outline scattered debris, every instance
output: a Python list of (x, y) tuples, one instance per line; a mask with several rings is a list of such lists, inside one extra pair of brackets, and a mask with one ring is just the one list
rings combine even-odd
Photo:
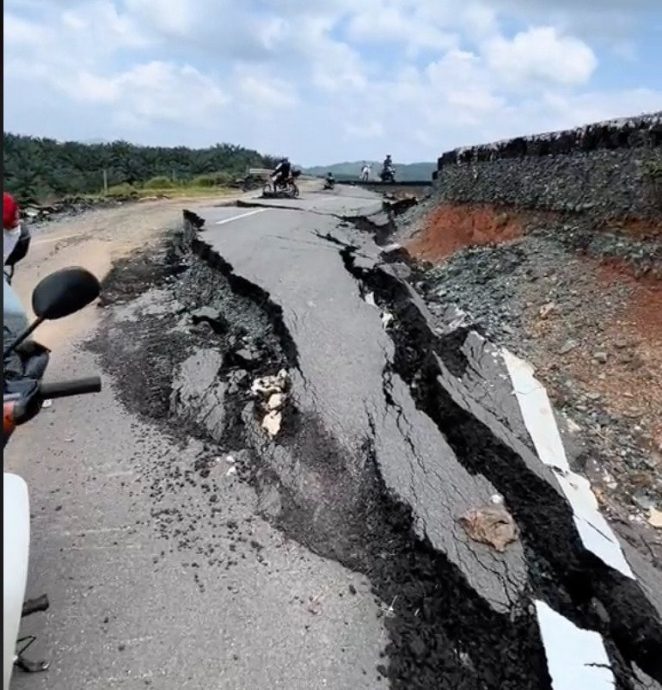
[(547, 318), (551, 312), (556, 310), (556, 304), (553, 302), (548, 302), (541, 307), (539, 311), (539, 316), (543, 319)]
[(608, 359), (608, 355), (607, 352), (601, 351), (597, 351), (599, 352), (595, 352), (593, 356), (594, 360), (598, 362), (603, 364), (607, 363)]
[(382, 313), (381, 318), (384, 329), (388, 329), (389, 327), (392, 323), (394, 319), (393, 313), (392, 315), (391, 313), (386, 311)]
[(371, 292), (366, 294), (364, 298), (366, 303), (370, 305), (371, 306), (376, 307), (377, 305), (375, 301), (375, 297), (374, 292)]
[(563, 355), (567, 354), (576, 348), (577, 348), (579, 343), (576, 340), (570, 339), (563, 344), (559, 350), (559, 354)]
[(319, 615), (321, 612), (321, 602), (325, 592), (320, 592), (317, 596), (309, 598), (309, 603), (307, 609), (311, 614), (315, 615)]
[(289, 377), (287, 371), (283, 369), (279, 371), (277, 375), (273, 376), (267, 376), (256, 379), (251, 386), (251, 391), (254, 397), (261, 398), (262, 402), (261, 406), (266, 412), (261, 424), (262, 428), (274, 439), (281, 429), (282, 421), (282, 410), (285, 405), (287, 398), (286, 392), (289, 385)]
[(401, 244), (397, 243), (390, 243), (381, 248), (381, 252), (386, 255), (401, 251), (403, 249)]
[(394, 606), (398, 598), (398, 595), (395, 595), (391, 603), (388, 607), (381, 603), (379, 607), (384, 616), (388, 618), (392, 618), (396, 616)]
[(50, 204), (43, 205), (32, 203), (25, 204), (21, 210), (21, 217), (31, 222), (36, 223), (46, 222), (63, 215), (76, 216), (92, 209), (119, 206), (128, 201), (137, 201), (139, 196), (135, 193), (121, 196), (103, 197), (70, 196)]
[(273, 438), (276, 437), (280, 430), (282, 422), (282, 413), (279, 411), (270, 411), (263, 419), (261, 427)]
[(277, 411), (282, 409), (286, 401), (286, 397), (284, 393), (273, 393), (269, 398), (267, 402), (267, 408), (270, 412), (273, 411)]
[(251, 393), (256, 397), (267, 398), (276, 393), (282, 393), (286, 392), (289, 384), (289, 377), (287, 371), (283, 369), (274, 376), (267, 376), (255, 379), (251, 387)]
[(471, 510), (458, 519), (471, 539), (494, 547), (499, 552), (504, 552), (507, 545), (517, 540), (518, 536), (518, 529), (516, 523), (508, 511), (502, 507), (487, 506), (476, 510)]
[(657, 529), (662, 529), (662, 511), (655, 508), (651, 508), (649, 514), (648, 523), (653, 527)]

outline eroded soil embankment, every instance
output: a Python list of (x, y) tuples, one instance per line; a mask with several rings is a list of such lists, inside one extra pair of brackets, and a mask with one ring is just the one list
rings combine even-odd
[(431, 309), (441, 309), (452, 303), (468, 313), (469, 319), (489, 336), (532, 362), (558, 408), (569, 418), (580, 447), (579, 468), (590, 477), (603, 508), (616, 523), (621, 533), (659, 566), (662, 562), (662, 535), (653, 526), (655, 511), (662, 509), (662, 318), (662, 221), (628, 219), (594, 223), (588, 215), (539, 213), (490, 205), (446, 203), (418, 214), (407, 247), (415, 258), (428, 263), (419, 284)]

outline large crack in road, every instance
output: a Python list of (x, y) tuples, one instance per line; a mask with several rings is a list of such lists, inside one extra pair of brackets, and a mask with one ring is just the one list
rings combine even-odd
[[(659, 579), (628, 553), (638, 578), (628, 577), (599, 558), (580, 540), (572, 510), (548, 469), (539, 461), (513, 399), (502, 365), (478, 335), (460, 329), (441, 336), (433, 331), (421, 300), (401, 277), (404, 267), (382, 263), (378, 247), (363, 233), (372, 223), (349, 208), (325, 212), (279, 208), (247, 236), (217, 226), (201, 211), (207, 228), (202, 235), (200, 217), (187, 213), (184, 235), (175, 255), (182, 264), (151, 282), (157, 289), (141, 295), (132, 307), (141, 318), (120, 327), (110, 318), (101, 336), (123, 349), (132, 338), (150, 336), (152, 358), (134, 358), (134, 368), (153, 383), (159, 408), (146, 408), (124, 357), (106, 357), (106, 365), (125, 383), (119, 387), (127, 404), (153, 418), (173, 414), (187, 422), (188, 432), (241, 457), (240, 473), (258, 489), (261, 510), (278, 527), (311, 550), (367, 575), (380, 602), (390, 638), (380, 670), (394, 688), (539, 688), (580, 686), (559, 685), (548, 641), (548, 609), (581, 631), (594, 631), (609, 656), (587, 658), (578, 672), (596, 671), (605, 687), (638, 688), (662, 678)], [(472, 539), (459, 518), (488, 504), (502, 496), (519, 529), (519, 539), (501, 551)], [(283, 367), (290, 373), (291, 393), (280, 434), (273, 441), (260, 426), (260, 411), (249, 393), (255, 377), (273, 374)], [(121, 271), (108, 280), (110, 297)], [(186, 323), (190, 312), (198, 323), (192, 330)], [(490, 377), (506, 388), (486, 386)], [(383, 314), (394, 316), (386, 329)], [(164, 259), (154, 258), (155, 273)], [(163, 320), (172, 319), (169, 335)]]

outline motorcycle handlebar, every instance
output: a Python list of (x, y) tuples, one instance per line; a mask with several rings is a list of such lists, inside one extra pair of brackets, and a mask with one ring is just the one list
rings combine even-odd
[(50, 383), (42, 383), (39, 388), (40, 397), (44, 400), (53, 399), (100, 392), (102, 387), (100, 377), (91, 377), (89, 378)]

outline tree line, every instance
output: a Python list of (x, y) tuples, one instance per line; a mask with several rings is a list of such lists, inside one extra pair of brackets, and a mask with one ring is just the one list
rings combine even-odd
[(3, 151), (4, 163), (4, 189), (13, 193), (23, 202), (40, 202), (69, 195), (94, 194), (103, 191), (105, 182), (108, 188), (123, 186), (130, 187), (188, 183), (199, 180), (201, 184), (220, 184), (226, 180), (245, 175), (247, 167), (274, 167), (275, 158), (244, 147), (223, 143), (204, 149), (192, 149), (185, 147), (156, 147), (135, 145), (124, 141), (89, 144), (74, 142), (61, 142), (51, 139), (4, 133)]

